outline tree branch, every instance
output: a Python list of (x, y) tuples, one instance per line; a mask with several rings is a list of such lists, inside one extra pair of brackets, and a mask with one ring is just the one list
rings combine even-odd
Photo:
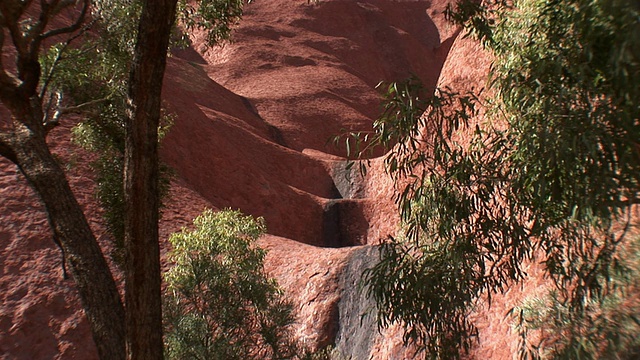
[(66, 114), (78, 112), (87, 107), (101, 103), (107, 101), (111, 98), (112, 94), (105, 97), (99, 99), (95, 99), (87, 102), (72, 106), (68, 107), (62, 107), (63, 94), (57, 91), (56, 96), (56, 102), (54, 114), (50, 119), (46, 113), (43, 121), (44, 128), (46, 133), (58, 125), (61, 117)]
[(53, 77), (56, 68), (58, 64), (62, 59), (63, 54), (73, 41), (77, 39), (87, 32), (91, 28), (95, 22), (95, 20), (89, 23), (83, 27), (80, 31), (67, 39), (62, 47), (59, 51), (50, 68), (46, 76), (40, 91), (40, 97), (43, 98)]
[[(5, 22), (4, 26), (8, 29), (10, 35), (17, 53), (15, 57), (17, 70), (17, 77), (22, 81), (18, 86), (21, 92), (27, 96), (31, 96), (35, 91), (39, 82), (40, 70), (40, 65), (38, 61), (38, 54), (40, 43), (35, 35), (39, 33), (46, 25), (48, 18), (46, 12), (42, 12), (37, 21), (30, 18), (25, 20), (20, 19), (33, 0), (21, 2), (15, 1), (4, 1), (0, 2), (0, 10)], [(25, 21), (28, 22), (25, 26)]]
[(111, 99), (112, 94), (109, 95), (99, 99), (96, 99), (83, 103), (73, 106), (62, 108), (60, 111), (62, 115), (77, 112), (83, 109), (83, 108), (104, 102), (110, 99)]
[(8, 29), (16, 49), (19, 55), (27, 53), (27, 49), (25, 47), (19, 26), (19, 19), (23, 14), (25, 9), (32, 1), (21, 2), (13, 1), (0, 1), (0, 13), (4, 22), (4, 26)]
[(51, 102), (53, 99), (53, 93), (48, 101), (47, 108), (44, 113), (43, 124), (45, 133), (47, 133), (59, 124), (59, 120), (62, 115), (61, 109), (61, 105), (63, 98), (62, 92), (55, 92), (56, 100), (55, 111), (53, 115), (49, 120), (49, 113), (51, 106)]
[[(17, 84), (13, 77), (6, 71), (2, 57), (0, 55), (0, 97), (2, 96), (1, 93), (7, 89), (4, 88), (9, 88), (13, 89), (17, 87)], [(4, 48), (4, 42), (5, 38), (4, 29), (0, 28), (0, 49)], [(0, 8), (0, 13), (2, 11)]]
[[(42, 34), (38, 37), (42, 40), (50, 37), (73, 32), (79, 30), (84, 22), (89, 6), (89, 0), (83, 0), (83, 6), (80, 14), (76, 20), (75, 23), (69, 26), (61, 28), (51, 30)], [(71, 0), (65, 0), (57, 6), (56, 13), (68, 6), (72, 5), (75, 2)]]

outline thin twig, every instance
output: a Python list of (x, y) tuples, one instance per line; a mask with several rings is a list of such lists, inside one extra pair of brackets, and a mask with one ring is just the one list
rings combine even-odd
[(77, 33), (67, 39), (62, 47), (58, 52), (46, 76), (41, 89), (39, 97), (43, 98), (53, 77), (56, 68), (58, 64), (63, 58), (63, 54), (73, 41), (77, 39), (83, 35), (92, 27), (96, 20), (92, 20)]
[[(88, 11), (89, 5), (89, 0), (83, 0), (83, 7), (80, 14), (77, 19), (75, 23), (69, 26), (61, 28), (51, 30), (40, 35), (39, 38), (41, 40), (51, 37), (67, 33), (71, 33), (76, 31), (80, 29), (86, 17)], [(71, 5), (74, 1), (66, 1), (61, 4), (57, 7), (65, 7)], [(61, 9), (57, 9), (58, 11)]]

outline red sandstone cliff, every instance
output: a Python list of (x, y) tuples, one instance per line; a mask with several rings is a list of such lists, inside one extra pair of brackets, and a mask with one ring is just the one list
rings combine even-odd
[[(232, 207), (266, 219), (269, 232), (260, 242), (269, 252), (266, 265), (298, 307), (297, 335), (312, 347), (335, 343), (341, 354), (357, 359), (403, 359), (413, 354), (402, 346), (398, 328), (378, 333), (372, 317), (359, 318), (371, 305), (355, 291), (363, 268), (376, 258), (375, 248), (366, 246), (396, 231), (397, 219), (391, 198), (392, 186), (377, 159), (365, 180), (345, 168), (344, 150), (330, 146), (329, 140), (343, 130), (367, 130), (378, 113), (380, 99), (374, 87), (380, 80), (401, 80), (414, 72), (429, 86), (448, 85), (455, 87), (482, 86), (490, 60), (473, 41), (456, 38), (458, 32), (442, 18), (446, 0), (420, 1), (301, 1), (259, 0), (247, 6), (245, 16), (234, 36), (234, 43), (203, 52), (197, 35), (191, 48), (175, 52), (168, 64), (164, 93), (169, 110), (178, 114), (177, 121), (161, 146), (162, 159), (177, 171), (168, 207), (164, 209), (160, 235), (165, 239), (207, 207)], [(0, 359), (95, 359), (95, 350), (72, 281), (62, 279), (59, 253), (51, 239), (43, 209), (14, 166), (0, 159), (0, 315)], [(53, 131), (50, 142), (55, 153), (69, 166), (68, 178), (102, 244), (107, 245), (105, 231), (93, 195), (94, 187), (86, 153), (69, 144), (70, 123)], [(477, 315), (483, 332), (477, 358), (510, 358), (513, 339), (490, 335), (508, 328), (502, 320), (504, 304), (498, 301), (497, 310)]]

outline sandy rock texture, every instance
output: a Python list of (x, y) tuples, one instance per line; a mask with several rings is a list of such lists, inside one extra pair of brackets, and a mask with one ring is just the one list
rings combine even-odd
[[(368, 131), (379, 112), (380, 95), (375, 88), (379, 81), (395, 81), (416, 73), (429, 88), (445, 84), (454, 87), (482, 86), (490, 60), (472, 40), (460, 39), (458, 30), (443, 19), (447, 1), (337, 0), (306, 1), (260, 0), (247, 5), (245, 16), (235, 32), (233, 42), (212, 50), (202, 48), (202, 34), (195, 34), (191, 48), (175, 51), (169, 60), (165, 80), (164, 97), (168, 110), (178, 115), (174, 125), (161, 146), (161, 157), (177, 173), (162, 218), (163, 255), (167, 250), (166, 238), (173, 232), (186, 225), (205, 208), (231, 208), (265, 218), (269, 232), (259, 244), (269, 250), (266, 266), (297, 306), (297, 335), (312, 349), (334, 344), (339, 358), (366, 359), (404, 359), (413, 357), (413, 350), (403, 347), (400, 327), (377, 331), (373, 304), (361, 290), (362, 271), (373, 264), (378, 252), (374, 245), (397, 232), (398, 218), (392, 199), (393, 185), (385, 173), (381, 158), (373, 159), (366, 177), (347, 167), (344, 146), (333, 146), (331, 140), (344, 131)], [(51, 239), (42, 205), (13, 165), (0, 158), (0, 359), (96, 359), (95, 349), (72, 280), (63, 280), (60, 252)], [(68, 170), (67, 176), (105, 252), (109, 252), (109, 242), (95, 198), (93, 176), (88, 165), (91, 156), (68, 142), (73, 121), (67, 121), (50, 135), (50, 145)], [(511, 338), (495, 341), (492, 331), (502, 331), (508, 325), (495, 326), (496, 311), (478, 313), (482, 339), (476, 358), (510, 358)], [(122, 275), (113, 267), (118, 282)]]

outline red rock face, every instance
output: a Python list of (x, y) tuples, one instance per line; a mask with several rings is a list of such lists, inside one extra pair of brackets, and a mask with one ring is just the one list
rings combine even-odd
[(409, 2), (373, 1), (368, 2), (330, 1), (317, 3), (268, 1), (251, 3), (231, 42), (220, 48), (202, 49), (196, 35), (194, 50), (179, 51), (170, 62), (165, 90), (167, 100), (179, 118), (164, 143), (163, 156), (195, 190), (217, 206), (239, 208), (253, 215), (264, 216), (271, 233), (305, 243), (320, 246), (336, 246), (368, 243), (371, 222), (377, 223), (370, 199), (352, 203), (334, 201), (345, 197), (336, 187), (340, 163), (325, 154), (344, 155), (344, 149), (332, 146), (331, 139), (344, 131), (368, 131), (379, 112), (380, 97), (375, 87), (379, 81), (401, 80), (413, 73), (421, 77), (429, 87), (435, 86), (451, 40), (451, 29), (445, 29), (443, 39), (430, 14), (441, 24), (442, 3), (439, 9), (425, 1)]
[[(298, 310), (297, 336), (313, 349), (337, 342), (339, 351), (346, 357), (353, 348), (355, 358), (402, 359), (413, 353), (401, 345), (401, 331), (396, 328), (378, 334), (371, 321), (358, 325), (356, 321), (368, 302), (353, 291), (364, 267), (375, 258), (375, 249), (363, 245), (376, 243), (397, 231), (398, 219), (391, 197), (394, 187), (384, 172), (381, 159), (374, 159), (366, 178), (345, 169), (344, 148), (331, 146), (330, 140), (342, 131), (367, 131), (378, 114), (380, 98), (375, 87), (379, 81), (402, 80), (414, 72), (431, 88), (442, 82), (456, 86), (480, 82), (490, 60), (466, 41), (455, 40), (457, 32), (441, 15), (448, 1), (305, 1), (259, 0), (247, 6), (245, 16), (234, 35), (234, 41), (220, 48), (204, 50), (197, 34), (190, 49), (178, 51), (169, 59), (165, 82), (164, 96), (167, 106), (178, 118), (161, 147), (162, 157), (177, 173), (161, 222), (161, 239), (188, 223), (206, 207), (239, 209), (248, 214), (265, 217), (270, 234), (260, 241), (269, 251), (266, 267), (276, 277)], [(45, 214), (36, 197), (11, 163), (0, 159), (0, 317), (0, 359), (96, 359), (95, 348), (72, 281), (62, 279), (59, 252), (51, 240)], [(69, 143), (70, 122), (51, 133), (51, 147), (69, 167), (68, 178), (98, 238), (108, 252), (108, 239), (94, 197), (92, 176), (87, 164), (89, 156)]]

